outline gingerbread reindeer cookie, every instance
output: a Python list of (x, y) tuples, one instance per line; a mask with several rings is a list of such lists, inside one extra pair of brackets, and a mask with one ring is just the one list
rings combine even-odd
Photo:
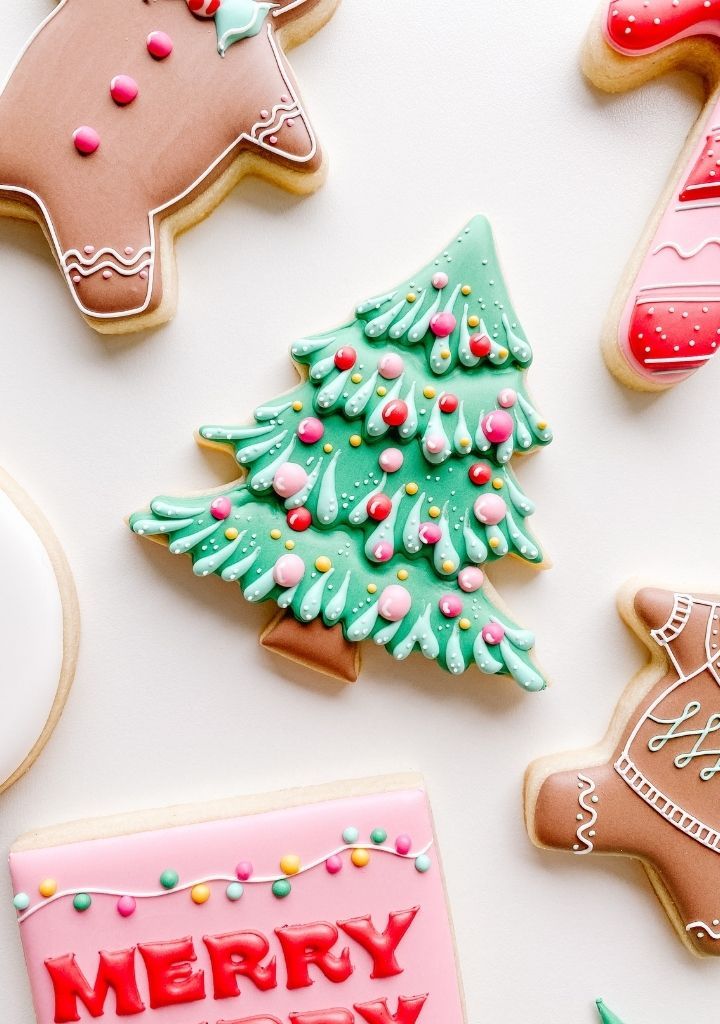
[(718, 45), (720, 0), (603, 0), (599, 21), (592, 29), (583, 64), (589, 78), (608, 93), (626, 90), (677, 67), (700, 73), (707, 85), (707, 101), (625, 272), (604, 330), (603, 347), (610, 370), (625, 384), (638, 390), (655, 391), (667, 389), (690, 376), (713, 356), (720, 343), (720, 49)]
[(81, 313), (98, 332), (125, 333), (162, 323), (173, 315), (176, 299), (173, 244), (175, 235), (205, 217), (245, 174), (259, 175), (295, 193), (313, 192), (324, 179), (324, 158), (283, 51), (309, 37), (331, 16), (339, 0), (113, 0), (62, 0), (26, 45), (0, 97), (0, 213), (40, 223)]
[(584, 754), (565, 754), (532, 764), (526, 779), (526, 814), (531, 839), (539, 846), (569, 851), (576, 856), (599, 853), (631, 856), (641, 860), (668, 915), (689, 949), (699, 955), (720, 955), (720, 806), (717, 789), (720, 775), (720, 597), (652, 589), (630, 590), (620, 597), (620, 613), (651, 650), (650, 664), (632, 681), (621, 701), (604, 745)]

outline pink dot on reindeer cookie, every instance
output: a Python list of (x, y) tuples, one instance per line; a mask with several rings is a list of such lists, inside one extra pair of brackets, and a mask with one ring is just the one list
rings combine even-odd
[(87, 125), (83, 125), (76, 129), (73, 135), (73, 140), (76, 150), (83, 155), (91, 155), (97, 151), (100, 146), (100, 135), (95, 129)]

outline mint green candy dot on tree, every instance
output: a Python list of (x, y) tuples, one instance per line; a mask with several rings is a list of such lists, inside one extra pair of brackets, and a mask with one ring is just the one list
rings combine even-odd
[(513, 677), (526, 691), (542, 690), (546, 683), (532, 659), (533, 635), (510, 620), (485, 577), (486, 568), (508, 555), (540, 568), (545, 558), (528, 524), (534, 507), (515, 477), (512, 460), (551, 442), (551, 430), (529, 397), (524, 376), (533, 356), (506, 290), (488, 221), (477, 216), (428, 267), (403, 284), (359, 305), (352, 320), (334, 331), (300, 340), (291, 348), (304, 380), (292, 391), (257, 408), (251, 426), (202, 426), (201, 441), (229, 452), (245, 476), (217, 493), (184, 499), (159, 497), (129, 520), (134, 533), (166, 542), (171, 553), (190, 556), (196, 576), (215, 575), (239, 587), (248, 602), (275, 601), (280, 614), (261, 639), (266, 647), (340, 679), (357, 679), (359, 643), (370, 639), (400, 661), (417, 651), (455, 675), (476, 668), (490, 675)]

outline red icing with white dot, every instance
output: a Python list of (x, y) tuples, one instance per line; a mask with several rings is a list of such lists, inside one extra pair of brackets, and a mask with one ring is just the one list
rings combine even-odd
[(720, 341), (720, 289), (715, 299), (676, 300), (643, 298), (638, 301), (630, 326), (630, 348), (635, 359), (653, 373), (677, 372), (681, 370), (692, 371), (705, 363), (715, 352)]
[(634, 55), (656, 51), (671, 42), (697, 35), (720, 35), (720, 0), (616, 0), (609, 5), (606, 33), (610, 44), (621, 52)]
[(704, 199), (720, 198), (720, 132), (716, 131), (707, 136), (705, 146), (690, 174), (679, 197), (681, 202), (689, 202)]

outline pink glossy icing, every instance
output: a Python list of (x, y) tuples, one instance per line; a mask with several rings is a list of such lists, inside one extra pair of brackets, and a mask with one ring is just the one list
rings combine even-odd
[[(197, 906), (185, 891), (138, 903), (134, 916), (124, 919), (116, 911), (116, 897), (94, 896), (91, 911), (79, 915), (68, 901), (53, 903), (20, 925), (38, 1021), (52, 1022), (55, 1002), (44, 961), (72, 953), (93, 982), (100, 949), (115, 951), (190, 937), (197, 959), (192, 968), (204, 972), (206, 997), (193, 1003), (150, 1009), (142, 957), (136, 955), (137, 986), (147, 1009), (131, 1018), (142, 1024), (193, 1024), (258, 1016), (278, 1018), (285, 1024), (291, 1012), (308, 1013), (331, 1007), (349, 1007), (386, 997), (393, 1013), (399, 998), (429, 993), (418, 1024), (461, 1024), (463, 1017), (451, 932), (437, 857), (433, 848), (431, 870), (421, 875), (410, 860), (372, 850), (369, 865), (359, 870), (343, 855), (343, 870), (333, 875), (324, 866), (292, 879), (292, 893), (280, 902), (266, 885), (247, 884), (240, 902), (230, 902), (224, 895), (225, 883), (212, 884), (211, 899)], [(411, 836), (417, 850), (432, 839), (432, 826), (424, 792), (417, 789), (393, 793), (339, 800), (258, 815), (12, 854), (10, 862), (15, 891), (37, 892), (38, 879), (57, 877), (67, 889), (108, 888), (137, 892), (157, 889), (159, 873), (170, 864), (184, 881), (232, 871), (239, 849), (251, 853), (258, 875), (276, 875), (280, 856), (292, 850), (307, 864), (341, 845), (343, 830), (352, 823), (366, 843), (372, 830), (382, 825), (390, 836)], [(274, 930), (283, 926), (369, 917), (380, 932), (386, 927), (390, 913), (421, 908), (396, 949), (401, 974), (371, 979), (372, 960), (358, 942), (342, 932), (334, 952), (349, 948), (353, 973), (336, 985), (311, 966), (312, 985), (288, 991), (284, 960)], [(267, 937), (277, 961), (277, 987), (262, 992), (249, 980), (240, 978), (240, 996), (214, 1001), (211, 969), (203, 936), (220, 936), (249, 928)], [(112, 992), (106, 1001), (102, 1024), (123, 1024), (129, 1018), (117, 1016)], [(92, 1019), (80, 1005), (81, 1020)]]
[(324, 427), (321, 421), (315, 417), (307, 417), (298, 424), (297, 434), (300, 440), (305, 444), (311, 445), (316, 443), (324, 436)]
[(78, 152), (84, 155), (90, 155), (94, 153), (98, 150), (101, 141), (98, 132), (90, 126), (84, 125), (77, 128), (73, 134), (73, 142)]
[(392, 353), (384, 356), (379, 360), (378, 366), (378, 370), (381, 376), (385, 379), (395, 379), (401, 375), (404, 369), (404, 361), (400, 355)]
[(507, 505), (503, 498), (495, 494), (484, 494), (477, 499), (474, 505), (474, 511), (476, 516), (480, 522), (486, 525), (495, 525), (501, 522), (505, 518), (507, 511)]
[(147, 37), (147, 48), (152, 57), (158, 60), (164, 60), (172, 53), (174, 44), (170, 36), (166, 33), (162, 31), (154, 31)]
[(278, 468), (275, 474), (273, 481), (273, 489), (281, 497), (288, 498), (297, 493), (304, 487), (308, 479), (308, 475), (304, 467), (296, 463), (285, 463)]
[(396, 584), (386, 587), (382, 593), (378, 602), (378, 611), (380, 616), (387, 621), (394, 622), (401, 621), (409, 611), (412, 603), (411, 595), (406, 588)]
[(296, 586), (304, 577), (306, 569), (304, 561), (298, 555), (292, 554), (286, 554), (278, 558), (273, 570), (273, 577), (278, 586), (289, 588)]
[(379, 465), (384, 472), (390, 473), (394, 473), (400, 470), (404, 462), (404, 455), (398, 448), (387, 448), (379, 455)]
[(514, 427), (512, 416), (504, 410), (499, 410), (486, 415), (483, 419), (481, 424), (483, 432), (488, 440), (492, 443), (502, 443), (508, 439), (512, 435)]
[(122, 74), (114, 77), (111, 82), (110, 88), (111, 96), (116, 103), (122, 106), (130, 105), (137, 97), (139, 92), (139, 88), (137, 83), (132, 77)]

